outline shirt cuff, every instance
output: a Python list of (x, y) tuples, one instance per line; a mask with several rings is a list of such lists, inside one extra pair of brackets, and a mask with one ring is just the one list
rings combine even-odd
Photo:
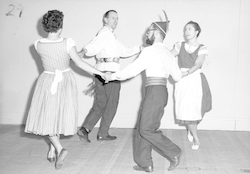
[(111, 76), (111, 80), (117, 80), (116, 73), (112, 73)]

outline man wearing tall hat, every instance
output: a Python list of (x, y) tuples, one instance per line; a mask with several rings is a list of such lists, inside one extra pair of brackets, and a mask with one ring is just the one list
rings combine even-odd
[(164, 113), (164, 109), (167, 104), (168, 96), (168, 92), (166, 86), (167, 80), (170, 74), (174, 80), (177, 81), (181, 78), (181, 72), (172, 54), (163, 42), (164, 39), (168, 30), (168, 24), (169, 22), (165, 10), (166, 22), (153, 22), (148, 29), (146, 35), (147, 38), (146, 43), (152, 45), (143, 49), (139, 57), (132, 63), (119, 72), (113, 73), (110, 78), (113, 80), (125, 80), (133, 77), (145, 70), (146, 74), (145, 93), (137, 123), (136, 135), (133, 154), (134, 160), (137, 164), (133, 169), (140, 171), (151, 172), (153, 171), (152, 150), (153, 149), (161, 155), (170, 161), (169, 171), (174, 169), (179, 164), (182, 151), (180, 148), (164, 135), (159, 129), (162, 117)]

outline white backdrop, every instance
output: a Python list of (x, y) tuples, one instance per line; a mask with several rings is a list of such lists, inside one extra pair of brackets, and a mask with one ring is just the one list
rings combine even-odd
[[(43, 71), (39, 57), (32, 46), (35, 40), (46, 36), (41, 25), (41, 17), (49, 10), (57, 9), (63, 11), (65, 15), (63, 37), (72, 37), (76, 42), (78, 50), (91, 40), (102, 26), (102, 16), (107, 10), (114, 9), (119, 13), (119, 23), (115, 33), (119, 40), (126, 45), (142, 45), (146, 28), (154, 21), (165, 20), (162, 10), (166, 11), (170, 20), (170, 30), (165, 41), (170, 50), (174, 43), (183, 39), (183, 28), (186, 23), (191, 20), (198, 22), (202, 30), (199, 41), (208, 47), (209, 55), (204, 64), (203, 71), (207, 77), (212, 91), (213, 101), (213, 109), (205, 117), (198, 129), (215, 130), (250, 130), (250, 109), (249, 105), (250, 97), (250, 51), (249, 47), (250, 33), (250, 1), (246, 0), (151, 0), (47, 0), (41, 1), (27, 0), (0, 0), (0, 36), (1, 40), (0, 51), (0, 124), (21, 124), (25, 123), (36, 80), (39, 74)], [(122, 83), (119, 106), (118, 110), (111, 127), (132, 128), (135, 124), (143, 93), (143, 74)], [(92, 106), (93, 98), (83, 95), (83, 91), (91, 81), (90, 76), (72, 64), (78, 85), (79, 95), (79, 126)], [(183, 129), (175, 124), (172, 93), (174, 87), (170, 81), (168, 85), (169, 93), (169, 101), (162, 122), (161, 128)], [(122, 68), (133, 61), (132, 57), (131, 59), (122, 60)], [(86, 62), (94, 64), (94, 59), (90, 59)]]

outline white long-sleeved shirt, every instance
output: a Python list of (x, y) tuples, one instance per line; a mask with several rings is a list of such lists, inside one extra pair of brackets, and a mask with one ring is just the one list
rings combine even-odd
[(146, 77), (159, 77), (168, 78), (170, 74), (174, 80), (177, 81), (181, 79), (181, 72), (176, 61), (174, 57), (166, 46), (165, 44), (161, 43), (157, 42), (159, 43), (156, 43), (151, 46), (144, 48), (140, 55), (136, 60), (119, 72), (117, 72), (111, 75), (112, 79), (113, 80), (117, 79), (119, 80), (123, 80), (131, 78), (137, 75), (143, 71), (145, 70), (146, 72)]
[[(117, 40), (111, 28), (110, 27), (105, 25), (98, 33), (96, 37), (93, 38), (91, 42), (87, 44), (84, 48), (87, 50), (86, 55), (87, 56), (96, 56), (97, 60), (101, 58), (115, 58), (128, 57), (136, 54), (140, 52), (140, 46), (126, 47)], [(115, 62), (104, 62), (102, 63), (97, 63), (95, 66), (98, 70), (103, 71), (111, 71), (115, 72), (119, 70), (120, 70), (120, 64)]]

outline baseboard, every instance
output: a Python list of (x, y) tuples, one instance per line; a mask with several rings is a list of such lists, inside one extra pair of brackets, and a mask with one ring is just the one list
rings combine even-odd
[[(218, 130), (239, 131), (250, 131), (250, 118), (243, 118), (237, 119), (233, 118), (211, 117), (205, 117), (202, 121), (198, 126), (199, 131), (200, 130)], [(135, 116), (127, 116), (121, 115), (115, 117), (111, 125), (112, 128), (134, 128), (135, 126), (137, 117)], [(18, 125), (25, 124), (26, 117), (20, 117), (21, 113), (0, 113), (0, 124), (9, 124)], [(173, 118), (174, 117), (163, 117), (162, 119), (160, 128), (163, 129), (185, 129), (185, 127), (180, 125), (176, 124)], [(79, 126), (81, 125), (84, 118), (79, 118)], [(98, 122), (95, 127), (99, 127), (99, 122)], [(2, 114), (6, 114), (3, 118)]]
[[(204, 118), (198, 126), (198, 129), (201, 130), (219, 130), (238, 131), (250, 131), (250, 119), (246, 118), (247, 119), (243, 119), (223, 118)], [(185, 129), (185, 127), (180, 125), (176, 124), (174, 120), (170, 118), (163, 118), (161, 122), (161, 124), (160, 128), (163, 129)], [(111, 127), (116, 128), (134, 128), (135, 126), (135, 121), (128, 118), (127, 116), (126, 121), (120, 122), (119, 122), (115, 119), (112, 124)], [(95, 126), (98, 127), (99, 127), (99, 125)]]

